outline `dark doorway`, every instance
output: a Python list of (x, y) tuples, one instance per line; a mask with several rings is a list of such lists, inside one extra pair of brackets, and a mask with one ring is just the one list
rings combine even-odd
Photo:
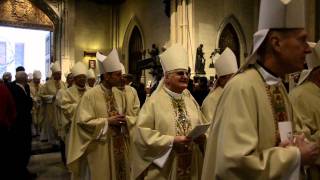
[(135, 26), (132, 31), (131, 36), (129, 42), (129, 73), (132, 74), (137, 74), (137, 62), (142, 59), (142, 48), (143, 50), (142, 38), (141, 34), (137, 26)]
[(239, 39), (235, 30), (233, 26), (230, 23), (226, 25), (222, 32), (220, 36), (219, 43), (220, 52), (222, 53), (225, 49), (227, 47), (229, 47), (234, 53), (237, 59), (237, 64), (239, 68), (240, 62), (240, 46)]

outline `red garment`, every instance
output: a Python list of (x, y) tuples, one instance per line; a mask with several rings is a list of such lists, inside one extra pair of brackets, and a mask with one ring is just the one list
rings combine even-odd
[(14, 123), (16, 116), (16, 112), (15, 103), (13, 98), (9, 90), (5, 84), (1, 84), (0, 82), (0, 126), (3, 127), (9, 127)]

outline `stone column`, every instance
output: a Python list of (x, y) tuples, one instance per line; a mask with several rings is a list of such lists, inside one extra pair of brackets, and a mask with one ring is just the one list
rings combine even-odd
[(189, 65), (191, 68), (192, 72), (194, 72), (194, 59), (195, 53), (193, 33), (193, 0), (171, 0), (171, 15), (170, 20), (171, 18), (170, 31), (170, 43), (172, 44), (176, 43), (180, 44), (186, 49), (188, 53), (188, 57)]

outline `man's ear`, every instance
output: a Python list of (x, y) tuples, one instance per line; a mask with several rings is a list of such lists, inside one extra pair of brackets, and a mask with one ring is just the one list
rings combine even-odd
[(282, 41), (281, 35), (277, 32), (272, 32), (269, 37), (269, 41), (271, 45), (272, 50), (277, 52), (281, 52), (282, 51), (281, 48), (281, 39)]

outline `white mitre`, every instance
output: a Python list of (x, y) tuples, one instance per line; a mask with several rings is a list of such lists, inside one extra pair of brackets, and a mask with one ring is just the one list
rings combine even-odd
[(117, 51), (114, 47), (113, 49), (107, 56), (103, 61), (99, 59), (98, 60), (102, 62), (103, 66), (103, 70), (106, 72), (110, 72), (121, 71), (121, 65), (119, 56)]
[(309, 54), (307, 54), (306, 59), (307, 64), (308, 68), (309, 69), (313, 69), (319, 66), (320, 66), (320, 41), (316, 42), (318, 43), (309, 43), (310, 48), (311, 46), (312, 52)]
[(166, 50), (166, 51), (159, 55), (161, 64), (164, 72), (169, 72), (175, 70), (188, 70), (188, 61), (187, 52), (182, 46), (178, 44), (174, 44)]
[(124, 66), (121, 62), (121, 69), (122, 75), (126, 74), (126, 71)]
[(217, 75), (219, 77), (227, 75), (236, 73), (238, 70), (237, 61), (236, 57), (233, 52), (230, 48), (226, 47), (226, 48), (223, 52), (217, 59), (215, 62), (215, 66)]
[(87, 76), (87, 70), (88, 72), (87, 67), (83, 62), (78, 62), (72, 67), (71, 72), (74, 78), (75, 77), (79, 75), (83, 75)]
[(33, 78), (36, 79), (41, 79), (41, 75), (42, 77), (41, 72), (42, 71), (37, 70), (34, 70), (33, 73)]
[(61, 71), (60, 63), (58, 61), (54, 62), (51, 66), (51, 69), (52, 73), (58, 72), (62, 72)]
[(99, 72), (100, 74), (104, 74), (105, 72), (103, 65), (103, 61), (108, 57), (104, 55), (99, 52), (97, 52), (96, 55), (96, 59), (98, 60)]
[(319, 66), (320, 66), (320, 41), (316, 42), (318, 43), (310, 42), (308, 42), (309, 45), (312, 50), (310, 54), (307, 54), (306, 59), (306, 61), (308, 69), (307, 70), (303, 70), (300, 75), (299, 82), (298, 80), (298, 85), (302, 84), (309, 76), (313, 69)]
[(93, 79), (94, 78), (95, 80), (96, 76), (94, 71), (91, 67), (88, 71), (87, 76), (88, 79)]
[(264, 41), (270, 29), (282, 29), (301, 28), (305, 28), (305, 0), (261, 0), (260, 7), (259, 21), (258, 30), (254, 35), (253, 41), (253, 50), (251, 54), (248, 58), (246, 64), (245, 62), (244, 67), (250, 64), (254, 64), (257, 59), (257, 51)]

